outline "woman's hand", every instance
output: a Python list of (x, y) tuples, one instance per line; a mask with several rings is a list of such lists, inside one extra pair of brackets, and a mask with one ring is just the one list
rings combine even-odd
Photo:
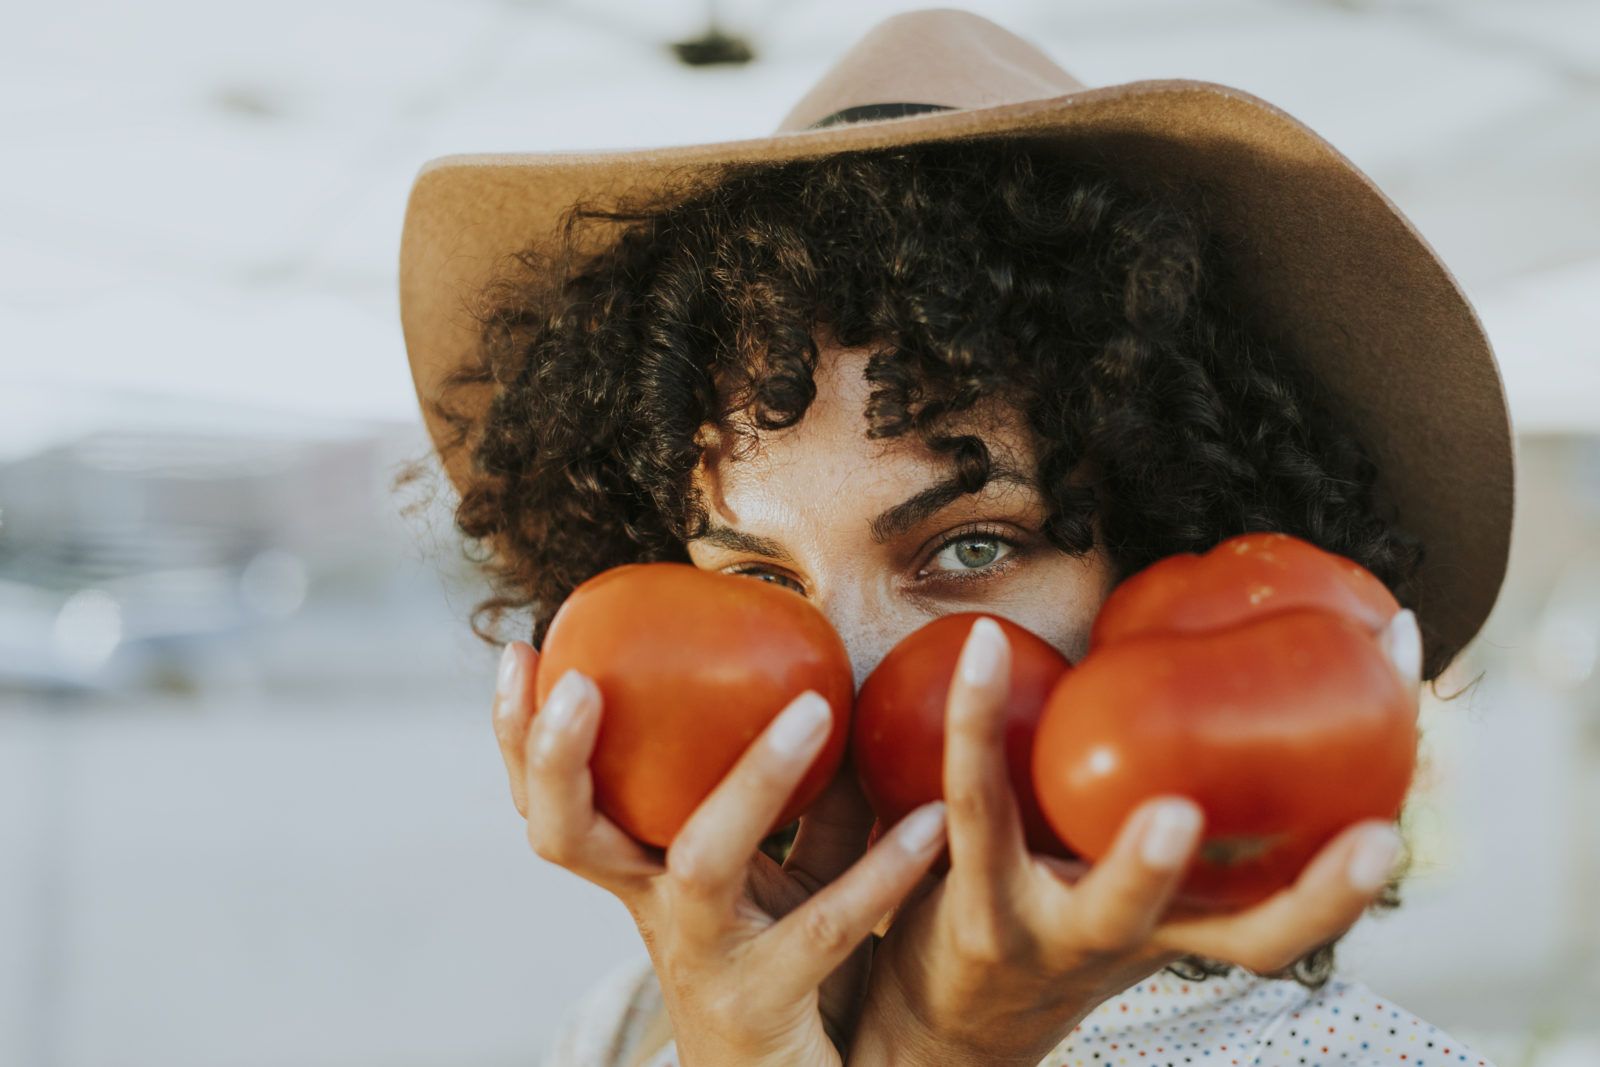
[(723, 781), (695, 811), (663, 856), (635, 841), (594, 809), (589, 763), (602, 713), (600, 694), (591, 679), (571, 670), (559, 680), (536, 717), (531, 706), (536, 652), (524, 643), (508, 644), (496, 696), (495, 725), (517, 809), (526, 816), (529, 842), (537, 853), (612, 892), (628, 907), (651, 954), (683, 1065), (840, 1064), (837, 1048), (852, 1028), (865, 975), (867, 935), (929, 868), (943, 841), (943, 804), (924, 805), (862, 856), (869, 820), (846, 774), (805, 818), (789, 859), (780, 869), (758, 847), (825, 739), (830, 711), (817, 693), (802, 694), (755, 740)]
[[(1166, 913), (1201, 831), (1202, 813), (1192, 801), (1179, 797), (1154, 798), (1129, 816), (1110, 852), (1090, 868), (1027, 853), (1003, 754), (1003, 712), (1011, 654), (1002, 630), (980, 619), (965, 644), (948, 702), (944, 789), (949, 806), (950, 872), (933, 889), (901, 908), (874, 956), (869, 990), (850, 1055), (851, 1063), (1035, 1065), (1095, 1006), (1187, 954), (1234, 962), (1260, 974), (1278, 971), (1351, 926), (1384, 887), (1400, 843), (1389, 823), (1356, 823), (1329, 843), (1307, 866), (1295, 884), (1252, 908), (1223, 916), (1177, 917)], [(1421, 647), (1400, 669), (1416, 675)]]

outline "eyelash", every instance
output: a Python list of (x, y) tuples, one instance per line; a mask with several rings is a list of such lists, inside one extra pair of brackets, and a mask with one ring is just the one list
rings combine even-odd
[[(1023, 545), (992, 526), (980, 526), (954, 532), (930, 551), (918, 577), (940, 583), (962, 585), (969, 583), (993, 580), (1012, 569), (1014, 563), (1020, 561)], [(930, 575), (925, 570), (926, 566), (952, 545), (971, 540), (995, 541), (1011, 550), (1001, 560), (981, 568), (957, 572), (939, 572)], [(765, 573), (772, 573), (791, 582), (795, 581), (757, 565), (730, 570), (729, 574), (759, 576)]]
[(980, 568), (954, 572), (940, 572), (932, 580), (942, 582), (965, 583), (991, 580), (1010, 570), (1014, 562), (1020, 559), (1022, 547), (1018, 542), (993, 526), (980, 526), (954, 532), (928, 553), (928, 563), (933, 562), (946, 548), (965, 541), (993, 541), (1011, 550), (1000, 560)]

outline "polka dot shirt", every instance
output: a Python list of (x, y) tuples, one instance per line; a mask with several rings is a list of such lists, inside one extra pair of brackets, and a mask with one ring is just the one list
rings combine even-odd
[(1243, 972), (1193, 983), (1164, 971), (1100, 1005), (1043, 1061), (1041, 1067), (1380, 1067), (1490, 1067), (1487, 1060), (1457, 1040), (1354, 981), (1336, 977), (1316, 992), (1290, 981), (1262, 979)]
[[(1354, 981), (1337, 976), (1316, 992), (1291, 981), (1259, 978), (1244, 972), (1192, 982), (1163, 971), (1098, 1006), (1041, 1063), (1040, 1067), (1493, 1067), (1486, 1059), (1461, 1042)], [(555, 1067), (617, 1067), (634, 1061), (649, 1016), (661, 1010), (659, 990), (647, 960), (621, 967), (584, 999), (547, 1063)], [(678, 1067), (672, 1044), (645, 1061), (645, 1067)]]

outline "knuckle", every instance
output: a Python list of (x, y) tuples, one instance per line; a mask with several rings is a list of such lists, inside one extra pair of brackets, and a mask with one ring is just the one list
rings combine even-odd
[(810, 907), (803, 918), (802, 930), (805, 940), (812, 950), (821, 955), (831, 955), (844, 951), (849, 945), (850, 939), (849, 934), (839, 916), (830, 909), (823, 907)]
[(954, 931), (954, 945), (960, 956), (970, 962), (984, 966), (994, 966), (1000, 964), (1009, 957), (1010, 939), (992, 916), (970, 918), (957, 924)]
[(503, 746), (512, 746), (522, 739), (511, 716), (497, 714), (493, 721), (493, 733), (499, 743)]
[(718, 887), (716, 877), (707, 864), (699, 860), (691, 844), (681, 841), (675, 843), (667, 852), (667, 864), (668, 876), (675, 892), (689, 899), (700, 899), (712, 896)]
[(540, 858), (561, 866), (570, 866), (574, 860), (576, 851), (575, 844), (571, 836), (547, 825), (539, 819), (530, 819), (528, 823), (527, 838), (532, 849)]
[(743, 790), (754, 797), (786, 799), (804, 767), (796, 768), (770, 753), (763, 751), (754, 758), (743, 761), (736, 772)]
[(949, 730), (952, 737), (960, 743), (977, 748), (991, 747), (1003, 741), (1004, 719), (992, 713), (986, 702), (980, 694), (970, 692), (961, 696), (950, 717)]
[(946, 801), (950, 819), (971, 822), (984, 822), (994, 810), (994, 802), (990, 792), (977, 783), (962, 783), (947, 792)]
[(1085, 917), (1079, 928), (1079, 947), (1087, 953), (1101, 957), (1124, 954), (1139, 945), (1143, 940), (1145, 931), (1122, 919), (1105, 913), (1096, 913)]
[(533, 774), (543, 777), (552, 776), (563, 770), (565, 763), (560, 744), (536, 743), (529, 746), (526, 757), (528, 768)]

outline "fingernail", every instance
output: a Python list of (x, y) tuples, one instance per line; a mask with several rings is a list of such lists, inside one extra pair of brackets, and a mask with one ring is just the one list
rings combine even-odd
[(575, 668), (569, 668), (558, 680), (538, 712), (543, 724), (544, 732), (547, 737), (568, 727), (574, 720), (584, 698), (588, 695), (589, 683)]
[(896, 839), (908, 854), (921, 854), (944, 835), (946, 819), (946, 805), (941, 801), (935, 801), (917, 809), (902, 819), (895, 833)]
[(1422, 641), (1415, 614), (1408, 609), (1403, 609), (1394, 616), (1380, 636), (1380, 643), (1401, 677), (1414, 684), (1421, 684)]
[(995, 678), (1002, 652), (1003, 634), (998, 624), (988, 617), (983, 617), (974, 622), (959, 659), (958, 668), (961, 679), (969, 685), (985, 685)]
[(512, 698), (516, 695), (520, 661), (513, 644), (508, 643), (503, 650), (497, 673), (496, 690), (499, 697), (499, 714), (504, 717), (511, 715), (515, 707), (515, 702)]
[(1356, 889), (1364, 893), (1375, 892), (1386, 884), (1393, 870), (1400, 851), (1401, 842), (1397, 832), (1390, 826), (1372, 828), (1363, 832), (1350, 858), (1346, 872), (1348, 882)]
[(816, 737), (825, 721), (831, 718), (831, 707), (825, 699), (813, 691), (807, 691), (798, 698), (777, 717), (768, 731), (768, 743), (780, 756), (791, 757), (808, 747), (808, 743)]
[(1165, 801), (1156, 806), (1141, 841), (1141, 858), (1148, 867), (1158, 870), (1174, 870), (1184, 863), (1193, 847), (1201, 825), (1200, 811), (1194, 805), (1178, 801)]

